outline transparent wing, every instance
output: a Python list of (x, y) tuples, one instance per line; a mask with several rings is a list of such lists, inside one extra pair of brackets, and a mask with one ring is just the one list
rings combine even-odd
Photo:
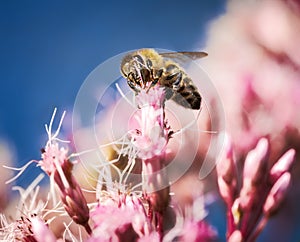
[(208, 54), (205, 52), (195, 52), (183, 51), (181, 52), (173, 52), (159, 53), (162, 57), (172, 59), (179, 61), (177, 62), (185, 63), (192, 60), (196, 60), (200, 58), (206, 57)]

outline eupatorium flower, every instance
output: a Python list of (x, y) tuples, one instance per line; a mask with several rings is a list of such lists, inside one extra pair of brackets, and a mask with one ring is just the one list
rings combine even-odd
[(141, 90), (136, 97), (136, 102), (139, 108), (133, 117), (130, 123), (130, 127), (133, 126), (131, 133), (132, 141), (137, 150), (137, 155), (142, 161), (143, 190), (145, 198), (149, 201), (149, 216), (153, 218), (161, 237), (163, 232), (163, 214), (169, 203), (169, 187), (167, 175), (164, 170), (165, 164), (165, 154), (167, 144), (172, 132), (168, 126), (165, 117), (165, 112), (164, 108), (165, 96), (164, 89), (157, 85), (148, 90)]
[(91, 211), (91, 219), (93, 223), (93, 233), (91, 237), (88, 241), (136, 241), (140, 238), (146, 237), (155, 232), (155, 231), (146, 213), (146, 210), (141, 200), (133, 194), (127, 194), (120, 191), (116, 193), (103, 191), (98, 205)]
[[(237, 155), (244, 155), (257, 141), (260, 137), (268, 135), (272, 144), (272, 156), (277, 157), (290, 147), (298, 149), (300, 140), (299, 131), (300, 115), (297, 111), (300, 103), (300, 84), (299, 80), (300, 68), (300, 52), (298, 46), (300, 39), (300, 20), (299, 1), (293, 0), (279, 0), (245, 1), (233, 0), (228, 2), (224, 14), (210, 23), (206, 48), (210, 57), (202, 64), (209, 74), (221, 97), (227, 118), (227, 130), (232, 137), (232, 141), (236, 148)], [(287, 147), (287, 141), (293, 143)]]
[(49, 127), (45, 126), (47, 131), (49, 140), (48, 141), (45, 148), (42, 151), (42, 160), (38, 161), (38, 165), (50, 176), (50, 180), (56, 184), (59, 189), (62, 202), (66, 211), (75, 223), (82, 225), (89, 234), (92, 232), (90, 227), (88, 223), (89, 219), (89, 209), (85, 198), (80, 187), (72, 173), (73, 164), (67, 156), (67, 150), (62, 147), (60, 149), (58, 142), (61, 141), (57, 138), (64, 115), (63, 115), (58, 128), (55, 134), (52, 134), (52, 125), (56, 110), (55, 110), (52, 117)]
[(157, 86), (148, 90), (141, 90), (136, 97), (136, 103), (139, 108), (134, 114), (132, 118), (129, 123), (130, 133), (132, 140), (133, 145), (137, 148), (137, 154), (138, 158), (145, 160), (150, 159), (156, 156), (163, 156), (165, 152), (166, 146), (170, 137), (171, 132), (167, 124), (165, 117), (164, 105), (164, 101), (165, 96), (164, 89)]
[(59, 133), (65, 113), (63, 115), (55, 133), (52, 133), (52, 127), (56, 111), (55, 109), (50, 122), (49, 126), (45, 125), (48, 136), (48, 140), (45, 147), (42, 150), (42, 159), (38, 161), (31, 161), (21, 168), (9, 168), (11, 169), (21, 171), (16, 176), (8, 181), (6, 182), (10, 182), (19, 177), (28, 166), (34, 162), (50, 177), (50, 196), (52, 199), (53, 206), (57, 206), (58, 202), (55, 187), (57, 186), (60, 194), (61, 200), (66, 211), (75, 223), (82, 225), (85, 229), (87, 233), (91, 234), (91, 229), (88, 223), (89, 219), (89, 209), (85, 198), (80, 187), (72, 173), (73, 163), (68, 156), (68, 151), (64, 147), (60, 147), (60, 142), (67, 142), (61, 140), (57, 137)]
[[(243, 174), (240, 178), (236, 172), (236, 167), (231, 142), (227, 136), (222, 160), (217, 164), (218, 180), (220, 193), (227, 206), (227, 237), (229, 241), (251, 241), (255, 240), (266, 224), (268, 220), (280, 207), (288, 190), (291, 180), (291, 175), (289, 171), (294, 159), (295, 152), (292, 148), (284, 154), (273, 166), (270, 170), (268, 167), (269, 151), (269, 141), (265, 138), (261, 138), (254, 149), (248, 152), (244, 165)], [(240, 189), (237, 185), (237, 181), (241, 179), (242, 183)]]
[[(207, 214), (205, 207), (205, 195), (201, 194), (198, 198), (195, 197), (193, 203), (189, 206), (185, 208), (185, 216), (178, 214), (177, 215), (176, 223), (174, 227), (166, 234), (163, 241), (165, 242), (170, 241), (180, 241), (184, 242), (195, 241), (203, 241), (207, 242), (218, 241), (217, 233), (215, 229), (209, 224), (204, 220)], [(199, 192), (202, 193), (203, 191)]]
[(26, 189), (16, 186), (12, 189), (18, 191), (20, 195), (20, 199), (18, 203), (16, 208), (14, 208), (15, 214), (11, 214), (7, 219), (4, 215), (0, 214), (0, 239), (3, 239), (5, 241), (29, 241), (36, 242), (35, 234), (33, 222), (36, 219), (43, 221), (44, 225), (47, 226), (45, 221), (47, 215), (49, 211), (46, 210), (47, 204), (48, 203), (39, 198), (40, 187), (36, 185), (43, 179), (44, 175), (40, 174)]

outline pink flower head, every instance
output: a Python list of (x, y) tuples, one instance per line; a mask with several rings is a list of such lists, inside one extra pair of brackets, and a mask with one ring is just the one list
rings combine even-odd
[(66, 161), (68, 161), (68, 159), (67, 155), (68, 151), (63, 147), (59, 147), (59, 142), (66, 142), (59, 139), (57, 137), (60, 131), (61, 126), (65, 115), (65, 111), (62, 116), (58, 127), (55, 133), (53, 135), (52, 132), (52, 127), (54, 119), (56, 113), (56, 109), (55, 109), (52, 116), (49, 126), (45, 125), (48, 136), (48, 140), (44, 149), (42, 149), (42, 160), (38, 161), (38, 166), (40, 166), (49, 176), (53, 176), (53, 174), (57, 171), (59, 172), (61, 176), (65, 186), (69, 186), (68, 185), (65, 178), (64, 177), (63, 172), (61, 168)]
[(91, 213), (91, 218), (94, 224), (93, 233), (92, 238), (96, 239), (96, 241), (100, 240), (101, 241), (124, 241), (124, 239), (130, 239), (127, 241), (135, 241), (138, 237), (137, 233), (133, 230), (132, 221), (135, 215), (134, 211), (127, 209), (121, 209), (117, 207), (111, 206), (100, 206), (95, 207), (97, 208)]
[(16, 186), (13, 189), (18, 191), (20, 194), (20, 199), (18, 204), (14, 211), (16, 212), (14, 215), (10, 216), (11, 223), (9, 223), (4, 215), (0, 214), (0, 241), (24, 241), (33, 242), (40, 241), (35, 238), (34, 233), (33, 226), (33, 221), (37, 219), (42, 223), (47, 224), (44, 222), (45, 218), (45, 209), (48, 204), (41, 199), (39, 199), (39, 195), (40, 188), (38, 184), (43, 178), (45, 175), (41, 174), (24, 190), (23, 188)]
[(294, 0), (260, 1), (242, 1), (234, 0), (228, 2), (224, 14), (212, 22), (209, 29), (207, 42), (205, 47), (210, 57), (202, 64), (209, 74), (221, 97), (227, 118), (226, 129), (231, 135), (237, 155), (245, 155), (261, 136), (269, 136), (272, 144), (272, 152), (276, 158), (286, 149), (287, 139), (294, 144), (288, 146), (294, 148), (299, 147), (300, 138), (299, 134), (300, 128), (299, 124), (300, 116), (299, 110), (300, 97), (299, 93), (300, 87), (299, 77), (300, 71), (300, 51), (298, 47), (300, 39), (300, 20), (299, 1)]
[(55, 142), (56, 143), (48, 143), (46, 147), (42, 150), (42, 160), (38, 161), (38, 165), (49, 175), (53, 174), (57, 169), (57, 168), (62, 166), (64, 162), (68, 159), (67, 156), (68, 151), (63, 147), (59, 147), (59, 144)]
[(119, 195), (111, 193), (111, 196), (107, 196), (107, 193), (100, 202), (91, 213), (91, 219), (94, 225), (93, 231), (93, 235), (89, 241), (137, 241), (137, 239), (149, 235), (152, 230), (150, 223), (146, 215), (145, 210), (141, 201), (137, 197), (133, 195), (131, 196), (121, 193)]
[(165, 153), (165, 148), (169, 139), (170, 135), (170, 131), (165, 120), (164, 105), (164, 90), (156, 86), (148, 90), (141, 90), (136, 97), (136, 101), (139, 108), (136, 112), (133, 117), (130, 121), (130, 125), (131, 129), (130, 134), (132, 142), (138, 151), (138, 157), (142, 159), (148, 159), (161, 154)]
[(38, 241), (55, 242), (57, 241), (56, 238), (52, 232), (46, 224), (41, 220), (37, 218), (33, 218), (31, 222), (32, 226), (32, 230), (35, 240)]
[(208, 224), (204, 221), (198, 221), (188, 220), (186, 221), (185, 221), (181, 236), (180, 237), (180, 241), (184, 242), (197, 241), (203, 241), (207, 242), (212, 241), (216, 241), (217, 237), (217, 234), (215, 230)]
[[(89, 219), (89, 209), (85, 198), (80, 187), (72, 173), (73, 164), (67, 156), (67, 150), (64, 148), (59, 148), (58, 142), (62, 140), (57, 138), (60, 130), (65, 113), (64, 112), (60, 122), (57, 131), (52, 135), (52, 126), (54, 118), (56, 113), (56, 109), (55, 109), (50, 122), (49, 127), (46, 124), (46, 128), (48, 135), (49, 140), (48, 141), (45, 148), (42, 152), (42, 160), (38, 161), (38, 165), (49, 175), (52, 182), (51, 187), (53, 187), (55, 183), (59, 189), (61, 199), (64, 205), (66, 211), (75, 223), (82, 225), (90, 235), (91, 229), (88, 223)], [(53, 197), (55, 197), (55, 192), (52, 193)]]
[(149, 213), (151, 218), (153, 214), (154, 223), (161, 239), (162, 238), (163, 232), (163, 213), (166, 209), (169, 203), (169, 184), (167, 175), (163, 170), (165, 163), (165, 154), (167, 145), (172, 132), (168, 126), (165, 117), (164, 103), (165, 101), (165, 91), (158, 84), (145, 90), (143, 89), (137, 94), (136, 99), (138, 109), (130, 121), (131, 130), (130, 134), (131, 140), (136, 150), (137, 155), (142, 161), (143, 191), (145, 197), (149, 204)]
[[(270, 216), (277, 212), (285, 197), (291, 180), (291, 175), (289, 170), (293, 162), (295, 153), (292, 149), (288, 151), (275, 163), (271, 169), (268, 169), (269, 151), (270, 147), (269, 142), (266, 138), (261, 138), (258, 142), (257, 146), (252, 150), (248, 154), (245, 161), (241, 187), (239, 191), (233, 192), (231, 191), (236, 188), (232, 182), (234, 180), (240, 180), (239, 177), (229, 179), (225, 179), (225, 171), (217, 169), (220, 193), (225, 201), (228, 208), (227, 217), (228, 228), (227, 229), (227, 237), (230, 241), (234, 241), (234, 238), (240, 238), (236, 241), (248, 240), (253, 242), (265, 226)], [(233, 175), (238, 176), (238, 172)], [(225, 156), (224, 160), (228, 159)], [(235, 163), (229, 162), (233, 165)], [(232, 167), (230, 170), (234, 170)]]

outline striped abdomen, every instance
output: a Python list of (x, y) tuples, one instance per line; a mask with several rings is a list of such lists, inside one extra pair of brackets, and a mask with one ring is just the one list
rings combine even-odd
[(166, 67), (165, 71), (159, 81), (161, 85), (166, 87), (166, 98), (171, 99), (181, 106), (188, 108), (199, 110), (201, 105), (201, 97), (196, 86), (194, 84), (191, 78), (187, 76), (185, 72), (174, 63), (169, 63)]

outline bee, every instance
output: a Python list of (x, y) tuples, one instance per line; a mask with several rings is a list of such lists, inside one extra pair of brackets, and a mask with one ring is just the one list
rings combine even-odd
[(190, 77), (189, 77), (185, 71), (177, 62), (173, 61), (177, 59), (179, 60), (186, 56), (193, 60), (207, 56), (207, 53), (203, 52), (179, 52), (159, 53), (152, 49), (143, 49), (127, 54), (123, 59), (121, 63), (121, 73), (127, 80), (129, 87), (137, 93), (143, 89), (148, 90), (157, 84), (165, 88), (166, 99), (171, 99), (183, 107), (199, 110), (201, 105), (201, 96), (197, 88)]

